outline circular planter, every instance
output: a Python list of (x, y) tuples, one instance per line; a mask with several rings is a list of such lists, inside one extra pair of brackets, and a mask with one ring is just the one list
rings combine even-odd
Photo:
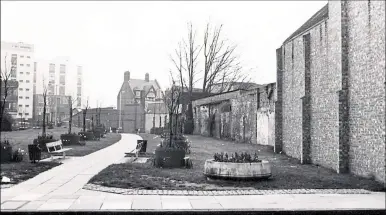
[(272, 176), (271, 170), (271, 166), (269, 162), (264, 160), (262, 162), (248, 163), (243, 163), (221, 162), (217, 162), (212, 159), (206, 160), (204, 168), (204, 175), (208, 177), (214, 178), (235, 179), (251, 179), (268, 178)]

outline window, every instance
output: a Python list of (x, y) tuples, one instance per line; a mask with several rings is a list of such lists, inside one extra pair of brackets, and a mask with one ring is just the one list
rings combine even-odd
[(26, 88), (26, 91), (29, 91), (29, 88)]
[(19, 88), (19, 91), (23, 91), (23, 88)]
[(65, 83), (65, 76), (64, 75), (60, 75), (60, 78), (59, 83), (64, 85)]
[(26, 72), (27, 75), (30, 75), (30, 72)]
[(20, 66), (24, 66), (24, 64), (20, 64)]
[(28, 95), (26, 98), (27, 99), (29, 99)]
[(19, 103), (19, 107), (22, 107), (21, 103), (20, 105)]
[(55, 72), (55, 64), (49, 64), (49, 70), (50, 74), (51, 72)]
[(37, 62), (34, 62), (34, 72), (38, 71), (37, 70)]
[(28, 80), (26, 80), (26, 83), (30, 83), (30, 81)]
[(22, 113), (19, 113), (19, 116), (22, 116)]
[(60, 73), (65, 73), (66, 71), (66, 65), (62, 64), (60, 64)]
[(28, 68), (29, 66), (30, 68), (30, 64), (26, 64)]
[(29, 105), (25, 105), (25, 107), (29, 107)]
[(30, 58), (30, 56), (27, 56), (27, 58)]
[(19, 80), (19, 82), (23, 83), (23, 80)]
[(11, 77), (16, 77), (17, 60), (17, 56), (16, 54), (12, 54), (11, 61)]
[(23, 99), (23, 96), (19, 96), (19, 99)]
[(25, 113), (25, 115), (29, 115), (29, 113)]
[(24, 55), (20, 55), (20, 58), (24, 58)]
[(59, 89), (59, 95), (65, 95), (65, 87), (64, 86), (60, 86)]

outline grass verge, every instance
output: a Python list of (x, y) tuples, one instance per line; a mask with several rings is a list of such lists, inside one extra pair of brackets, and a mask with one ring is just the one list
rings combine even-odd
[[(348, 174), (337, 174), (331, 170), (315, 165), (302, 165), (296, 160), (281, 154), (275, 154), (270, 147), (266, 146), (237, 143), (198, 136), (191, 136), (187, 137), (192, 141), (192, 153), (189, 155), (193, 162), (193, 169), (162, 169), (156, 168), (151, 165), (151, 161), (143, 164), (137, 163), (114, 164), (105, 169), (91, 179), (89, 183), (111, 187), (144, 189), (195, 190), (213, 190), (236, 189), (365, 189), (375, 191), (379, 191), (384, 190), (383, 185), (375, 181), (358, 177)], [(253, 153), (256, 151), (261, 159), (268, 160), (272, 165), (272, 176), (269, 180), (251, 181), (208, 180), (203, 174), (204, 164), (206, 159), (211, 159), (216, 152), (248, 152)], [(147, 152), (153, 152), (161, 139), (155, 135), (143, 134), (142, 137), (148, 140)]]
[[(33, 140), (41, 133), (41, 129), (38, 130), (32, 129), (8, 132), (2, 132), (1, 137), (3, 139), (9, 139), (14, 151), (19, 148), (25, 151), (25, 154), (22, 162), (17, 162), (1, 163), (1, 176), (5, 176), (11, 179), (11, 184), (16, 184), (34, 177), (39, 174), (61, 164), (55, 161), (51, 162), (45, 162), (31, 163), (29, 159), (28, 150), (28, 145), (33, 143)], [(66, 152), (66, 156), (84, 156), (109, 146), (117, 142), (121, 139), (121, 135), (114, 133), (108, 133), (107, 136), (99, 141), (87, 141), (85, 146), (78, 145), (64, 146), (73, 149)], [(47, 129), (48, 133), (53, 135), (55, 139), (60, 139), (60, 135), (65, 133), (69, 130), (66, 128), (56, 128), (52, 129)], [(48, 153), (42, 152), (42, 160), (51, 156)], [(75, 127), (71, 130), (76, 133), (81, 130)]]

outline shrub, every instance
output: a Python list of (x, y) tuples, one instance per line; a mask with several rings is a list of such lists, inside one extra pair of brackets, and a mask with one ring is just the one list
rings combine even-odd
[(86, 132), (80, 132), (77, 134), (81, 136), (81, 141), (92, 140), (94, 140), (95, 139), (94, 134), (93, 132), (88, 131)]
[(12, 161), (16, 162), (20, 162), (22, 161), (25, 154), (24, 150), (22, 150), (19, 148), (20, 149), (16, 150), (13, 152)]
[(8, 140), (4, 140), (0, 142), (1, 144), (1, 163), (8, 162), (10, 162), (12, 159), (12, 147)]
[(64, 145), (76, 145), (80, 143), (80, 139), (81, 137), (75, 133), (71, 133), (73, 134), (62, 134), (60, 137), (63, 144)]
[[(172, 138), (171, 148), (183, 149), (188, 155), (190, 152), (190, 147), (191, 149), (190, 142), (184, 135), (179, 134), (177, 135), (173, 135)], [(170, 135), (168, 135), (164, 137), (164, 138), (161, 142), (161, 147), (165, 147), (163, 148), (169, 147), (170, 149)]]
[(258, 159), (257, 153), (255, 153), (253, 157), (248, 153), (247, 152), (239, 154), (237, 153), (232, 154), (229, 157), (227, 153), (215, 153), (214, 158), (215, 161), (218, 162), (224, 162), (243, 163), (247, 163), (260, 162), (262, 161)]

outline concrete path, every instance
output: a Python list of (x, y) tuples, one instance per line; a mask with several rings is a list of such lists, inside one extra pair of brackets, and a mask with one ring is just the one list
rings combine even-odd
[(66, 211), (97, 210), (103, 211), (124, 210), (228, 210), (308, 210), (385, 209), (385, 193), (357, 194), (295, 194), (261, 195), (215, 196), (179, 196), (157, 195), (122, 195), (81, 189), (92, 177), (112, 163), (118, 163), (125, 155), (124, 153), (134, 149), (139, 136), (131, 134), (122, 134), (122, 138), (118, 143), (81, 158), (71, 160), (57, 167), (40, 174), (33, 178), (7, 189), (1, 190), (1, 211)]

